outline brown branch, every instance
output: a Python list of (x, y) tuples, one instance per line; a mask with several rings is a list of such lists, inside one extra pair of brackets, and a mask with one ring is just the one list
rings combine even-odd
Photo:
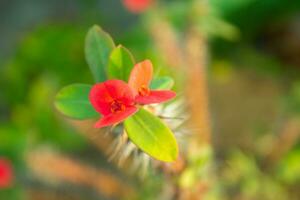
[(133, 188), (126, 184), (116, 177), (108, 172), (102, 169), (97, 169), (72, 159), (66, 156), (56, 153), (49, 151), (40, 151), (36, 150), (38, 151), (29, 152), (26, 157), (26, 161), (28, 166), (32, 171), (35, 175), (45, 180), (59, 182), (64, 182), (91, 187), (100, 193), (108, 197), (118, 198), (122, 197), (128, 197), (133, 196), (134, 192)]
[(155, 45), (156, 45), (160, 55), (163, 57), (165, 62), (170, 66), (177, 70), (182, 70), (182, 69), (184, 65), (183, 53), (181, 49), (175, 33), (175, 32), (167, 21), (161, 20), (152, 20), (155, 21), (151, 24), (150, 28), (150, 32), (153, 38)]
[(190, 30), (187, 36), (186, 47), (186, 63), (187, 61), (186, 68), (187, 77), (186, 80), (186, 99), (187, 99), (191, 114), (191, 122), (199, 131), (199, 136), (198, 138), (200, 143), (210, 143), (211, 137), (211, 133), (210, 118), (208, 106), (208, 99), (206, 71), (207, 61), (207, 46), (205, 38), (197, 32)]

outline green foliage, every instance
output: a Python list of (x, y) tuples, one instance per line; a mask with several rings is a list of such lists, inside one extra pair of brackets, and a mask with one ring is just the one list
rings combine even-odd
[[(0, 73), (3, 75), (0, 80), (0, 88), (1, 92), (0, 97), (1, 120), (10, 127), (9, 132), (0, 132), (4, 136), (5, 145), (16, 153), (22, 153), (25, 151), (17, 151), (22, 145), (14, 143), (19, 140), (30, 141), (31, 146), (42, 144), (55, 145), (56, 148), (73, 152), (82, 149), (85, 144), (85, 140), (80, 135), (56, 114), (53, 104), (54, 97), (59, 85), (65, 85), (71, 82), (88, 82), (91, 77), (85, 67), (83, 44), (77, 41), (83, 41), (85, 31), (77, 26), (62, 24), (59, 25), (41, 26), (28, 35), (25, 35), (22, 41), (16, 49), (16, 54), (0, 69)], [(4, 125), (0, 124), (0, 128), (2, 131)], [(8, 134), (13, 138), (7, 140)]]
[(62, 113), (67, 116), (72, 118), (79, 119), (84, 119), (91, 118), (95, 117), (99, 115), (94, 109), (91, 104), (89, 100), (89, 93), (91, 89), (91, 86), (86, 84), (73, 84), (68, 86), (67, 86), (60, 90), (56, 96), (55, 103), (56, 108)]
[(235, 41), (239, 39), (240, 35), (239, 29), (234, 26), (226, 21), (222, 19), (219, 16), (211, 15), (203, 18), (200, 17), (197, 21), (197, 27), (199, 31), (207, 35), (207, 36), (211, 36), (223, 38), (230, 41)]
[(0, 199), (11, 200), (24, 200), (25, 192), (20, 188), (9, 188), (5, 189), (1, 189), (0, 192)]
[(294, 13), (297, 13), (300, 7), (300, 1), (291, 1), (269, 0), (265, 0), (263, 3), (259, 0), (211, 0), (210, 3), (211, 7), (221, 13), (222, 16), (231, 23), (238, 27), (242, 32), (244, 38), (252, 37), (257, 35), (261, 30), (265, 28), (266, 24), (278, 19), (283, 18)]
[(300, 181), (300, 161), (299, 163), (300, 155), (300, 149), (298, 148), (291, 150), (281, 161), (279, 164), (278, 169), (278, 173), (280, 178), (286, 183), (290, 184), (294, 184)]
[(173, 161), (177, 158), (178, 154), (178, 147), (174, 136), (170, 129), (163, 123), (160, 119), (149, 112), (142, 108), (136, 113), (136, 114), (126, 120), (125, 121), (125, 128), (128, 135), (132, 142), (138, 146), (139, 148), (153, 157), (159, 160), (169, 162)]
[(24, 102), (27, 96), (29, 88), (31, 87), (34, 81), (42, 75), (45, 77), (51, 77), (53, 87), (56, 87), (55, 84), (60, 84), (64, 85), (76, 81), (87, 81), (91, 79), (88, 70), (86, 70), (83, 50), (84, 48), (82, 42), (77, 41), (84, 41), (84, 31), (77, 27), (62, 24), (60, 25), (42, 26), (34, 30), (31, 34), (25, 35), (15, 52), (16, 52), (13, 58), (8, 60), (6, 65), (2, 66), (0, 70), (1, 76), (0, 80), (1, 100), (5, 103), (7, 107)]
[(120, 45), (114, 49), (111, 54), (109, 58), (108, 73), (108, 77), (111, 79), (119, 79), (121, 80), (128, 81), (129, 76), (132, 68), (133, 68), (135, 62), (134, 59), (133, 55), (131, 54), (129, 50), (124, 47)]
[(11, 120), (19, 129), (19, 134), (24, 134), (28, 135), (27, 137), (31, 138), (31, 145), (37, 145), (41, 143), (51, 145), (55, 144), (58, 148), (74, 152), (75, 149), (80, 149), (83, 145), (85, 140), (72, 128), (65, 123), (56, 113), (53, 104), (54, 98), (57, 88), (55, 84), (53, 84), (52, 79), (46, 76), (40, 76), (37, 80), (33, 81), (28, 91), (27, 92), (26, 103), (16, 106), (12, 109)]
[(19, 160), (23, 156), (21, 156), (24, 151), (26, 150), (27, 140), (25, 135), (23, 134), (19, 134), (19, 129), (12, 125), (2, 125), (1, 123), (0, 128), (0, 155), (10, 156), (9, 157), (15, 160)]
[(114, 48), (115, 46), (113, 41), (109, 34), (108, 34), (102, 30), (99, 26), (95, 25), (88, 31), (86, 38), (85, 45), (85, 53), (87, 62), (90, 68), (96, 82), (100, 82), (106, 80), (106, 73), (105, 69), (107, 66), (109, 58), (109, 56), (111, 52)]
[(152, 80), (150, 87), (151, 89), (160, 90), (167, 90), (172, 88), (174, 84), (174, 80), (170, 77), (166, 77), (167, 76), (163, 77), (159, 77)]

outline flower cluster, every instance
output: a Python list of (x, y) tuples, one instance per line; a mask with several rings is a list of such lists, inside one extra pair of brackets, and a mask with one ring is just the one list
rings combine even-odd
[(150, 90), (150, 84), (152, 79), (153, 73), (153, 67), (151, 61), (147, 60), (136, 64), (131, 71), (128, 83), (121, 80), (108, 80), (104, 82), (95, 84), (92, 88), (90, 92), (89, 97), (91, 103), (95, 110), (103, 115), (103, 116), (100, 120), (95, 123), (95, 128), (99, 128), (103, 127), (117, 124), (121, 122), (138, 111), (138, 105), (144, 105), (157, 103), (161, 103), (169, 100), (175, 97), (176, 93), (172, 91), (168, 90)]

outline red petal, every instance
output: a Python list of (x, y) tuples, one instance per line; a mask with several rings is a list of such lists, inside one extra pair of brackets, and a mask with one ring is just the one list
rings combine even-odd
[(134, 113), (139, 109), (133, 106), (131, 107), (127, 107), (126, 110), (125, 110), (121, 112), (107, 115), (103, 117), (98, 121), (96, 123), (94, 127), (97, 128), (101, 128), (107, 126), (113, 125), (121, 122), (127, 118), (128, 117), (134, 114)]
[(154, 90), (153, 92), (152, 90), (148, 96), (137, 96), (135, 100), (137, 103), (144, 104), (148, 104), (161, 103), (170, 100), (176, 96), (176, 93), (172, 91), (168, 90)]
[(143, 86), (144, 86), (148, 87), (152, 79), (153, 72), (153, 68), (152, 64), (150, 60), (145, 60), (145, 61), (138, 63), (135, 65), (131, 72), (128, 83), (130, 87), (134, 89), (136, 95), (138, 93), (139, 89)]
[(118, 100), (122, 102), (125, 106), (129, 106), (133, 105), (134, 101), (134, 95), (132, 90), (128, 85), (128, 84), (120, 80), (109, 80), (102, 83), (95, 84), (92, 88), (90, 92), (89, 97), (91, 103), (95, 109), (97, 111), (104, 115), (107, 115), (111, 113), (111, 102), (114, 100)]

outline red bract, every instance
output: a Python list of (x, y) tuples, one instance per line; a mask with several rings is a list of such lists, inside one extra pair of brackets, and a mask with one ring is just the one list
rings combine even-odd
[(123, 3), (127, 9), (131, 12), (136, 13), (140, 13), (146, 10), (151, 4), (153, 0), (123, 0)]
[(10, 186), (11, 186), (13, 177), (13, 174), (11, 164), (8, 160), (4, 159), (1, 159), (0, 157), (0, 188), (6, 188)]
[(153, 69), (151, 61), (147, 60), (144, 61), (137, 64), (136, 64), (131, 72), (129, 79), (129, 86), (133, 88), (134, 90), (135, 97), (135, 101), (140, 104), (146, 104), (161, 103), (169, 100), (175, 97), (176, 93), (172, 91), (168, 90), (150, 90), (149, 86), (151, 82), (153, 74)]
[(90, 92), (89, 98), (91, 103), (97, 112), (101, 113), (104, 116), (95, 124), (95, 128), (99, 128), (107, 126), (114, 125), (122, 121), (137, 111), (137, 107), (135, 107), (134, 103), (134, 94), (132, 89), (128, 85), (128, 84), (120, 80), (109, 80), (102, 83), (95, 84), (92, 88)]

